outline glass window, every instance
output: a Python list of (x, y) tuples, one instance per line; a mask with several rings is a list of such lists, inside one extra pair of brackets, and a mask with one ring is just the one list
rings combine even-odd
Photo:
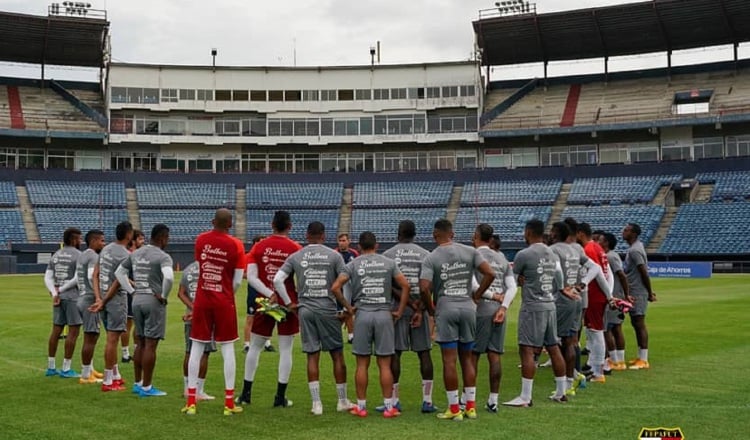
[(333, 119), (328, 118), (324, 118), (320, 120), (321, 128), (321, 135), (324, 136), (332, 136), (333, 134)]
[(143, 88), (143, 103), (148, 104), (159, 104), (159, 89), (153, 88)]
[(189, 130), (191, 134), (196, 135), (213, 135), (215, 132), (215, 126), (213, 118), (207, 117), (209, 118), (197, 119), (189, 119), (188, 124)]
[(460, 95), (463, 96), (475, 96), (475, 86), (473, 85), (466, 85), (460, 87)]
[(306, 120), (304, 119), (294, 119), (293, 122), (294, 136), (305, 136), (307, 135), (306, 124)]
[(162, 89), (161, 92), (161, 102), (178, 102), (178, 90), (176, 89)]
[(268, 163), (269, 172), (293, 172), (294, 161), (292, 153), (288, 155), (282, 154), (269, 154)]
[(390, 91), (391, 97), (389, 98), (393, 100), (400, 99), (406, 99), (407, 97), (407, 89), (405, 88), (392, 88)]
[(539, 153), (537, 148), (531, 147), (533, 148), (513, 148), (511, 151), (512, 160), (512, 164), (514, 168), (521, 167), (539, 167)]
[(478, 129), (478, 119), (476, 115), (470, 115), (465, 117), (465, 126), (466, 132), (476, 132)]
[(157, 170), (157, 162), (156, 153), (139, 153), (135, 152), (133, 160), (134, 165), (133, 167), (134, 171), (153, 171)]
[(477, 168), (477, 159), (476, 152), (472, 151), (457, 151), (456, 154), (456, 166), (458, 170), (475, 169)]
[(136, 134), (159, 134), (159, 120), (140, 119), (136, 121)]
[(662, 160), (664, 161), (691, 160), (691, 146), (674, 142), (667, 142), (662, 145)]
[(372, 117), (362, 117), (364, 118), (360, 118), (359, 125), (360, 123), (360, 135), (372, 135), (373, 125), (372, 127), (373, 122)]
[(323, 153), (320, 158), (321, 162), (321, 172), (346, 172), (346, 153)]
[(750, 156), (750, 135), (740, 135), (738, 136), (728, 136), (726, 144), (726, 153), (727, 157)]
[(213, 99), (213, 90), (204, 89), (201, 89), (197, 90), (197, 100), (202, 101), (212, 101)]
[(127, 88), (123, 87), (111, 87), (111, 103), (123, 103), (127, 102)]
[(510, 149), (488, 149), (484, 151), (484, 159), (486, 168), (511, 168), (511, 160)]
[(248, 101), (249, 99), (249, 94), (248, 90), (233, 90), (232, 93), (232, 100), (235, 101)]
[(387, 116), (374, 116), (374, 135), (384, 135), (388, 134), (387, 123)]
[(408, 87), (407, 92), (408, 99), (420, 99), (424, 98), (424, 88), (409, 88)]
[(599, 148), (600, 160), (601, 163), (628, 163), (628, 143), (610, 143), (608, 144), (601, 144)]
[(172, 171), (183, 172), (185, 168), (185, 161), (171, 158), (162, 158), (160, 161), (161, 164), (160, 169), (163, 171)]
[(542, 166), (567, 166), (570, 164), (569, 157), (569, 147), (565, 146), (560, 147), (543, 147), (540, 149)]
[(303, 100), (306, 101), (318, 101), (319, 99), (319, 91), (317, 90), (305, 90), (302, 92)]
[(444, 98), (453, 97), (457, 97), (458, 95), (459, 89), (458, 91), (458, 86), (446, 86), (442, 87), (442, 97)]
[(569, 148), (570, 154), (570, 165), (593, 165), (597, 164), (597, 149), (596, 145), (586, 145), (582, 146), (572, 146)]
[(231, 101), (232, 97), (231, 99), (232, 91), (230, 90), (225, 89), (223, 90), (216, 90), (215, 93), (215, 100), (218, 101)]
[(239, 120), (217, 120), (215, 124), (216, 128), (216, 134), (220, 136), (237, 136), (241, 135), (240, 125), (241, 125)]
[(188, 172), (213, 172), (213, 159), (193, 159), (188, 161)]
[(431, 170), (454, 170), (456, 166), (455, 156), (455, 152), (431, 152), (429, 156), (429, 165)]
[(44, 149), (29, 149), (19, 148), (17, 153), (18, 167), (20, 169), (30, 169), (28, 168), (39, 169), (44, 168)]
[(320, 158), (318, 154), (301, 154), (297, 153), (299, 154), (295, 154), (295, 172), (299, 173), (302, 172), (320, 172)]
[(289, 119), (282, 119), (281, 122), (280, 132), (282, 136), (293, 136), (293, 120)]
[(240, 172), (240, 161), (236, 159), (226, 159), (222, 160), (216, 160), (216, 172), (220, 172), (233, 173)]
[(321, 100), (324, 101), (335, 101), (337, 98), (337, 90), (321, 90)]
[(271, 136), (279, 136), (281, 132), (281, 120), (279, 119), (269, 119), (268, 122), (268, 135)]
[(427, 87), (426, 90), (426, 95), (428, 99), (436, 98), (440, 98), (440, 87)]
[(306, 119), (306, 124), (307, 136), (319, 136), (320, 132), (320, 121), (317, 119)]
[(724, 146), (722, 137), (714, 137), (710, 138), (696, 138), (693, 140), (694, 146), (694, 158), (697, 159), (720, 158), (724, 157)]
[(48, 155), (48, 163), (47, 167), (51, 169), (64, 169), (73, 170), (75, 163), (75, 151), (59, 150), (49, 150)]
[(272, 102), (278, 102), (283, 101), (284, 95), (283, 91), (281, 90), (269, 90), (268, 93), (268, 100)]
[(243, 155), (242, 166), (242, 172), (266, 172), (266, 164), (267, 160), (265, 154), (250, 154), (248, 155)]
[(135, 103), (139, 104), (144, 103), (143, 92), (143, 88), (127, 88), (127, 103)]
[(374, 89), (373, 92), (373, 99), (376, 100), (386, 100), (390, 99), (389, 89)]
[(335, 120), (334, 123), (334, 135), (337, 136), (341, 136), (346, 135), (346, 121), (344, 120)]
[(195, 100), (196, 95), (196, 91), (192, 89), (180, 89), (179, 92), (179, 99), (182, 100), (191, 100), (191, 101)]
[(182, 120), (163, 119), (160, 123), (160, 134), (167, 135), (184, 135), (186, 131), (186, 121)]
[(414, 125), (413, 132), (416, 133), (420, 134), (425, 133), (425, 116), (420, 114), (416, 114), (415, 116), (414, 114)]
[(630, 162), (654, 162), (658, 161), (658, 142), (656, 141), (633, 143), (629, 145), (630, 153)]
[(250, 119), (250, 136), (266, 136), (266, 120), (262, 119)]
[(341, 101), (350, 101), (354, 100), (354, 90), (352, 89), (342, 89), (338, 90), (338, 100)]
[(253, 101), (259, 101), (263, 102), (267, 100), (266, 94), (266, 90), (251, 90), (250, 93), (250, 100)]
[(299, 90), (285, 90), (284, 93), (284, 100), (287, 101), (293, 102), (294, 101), (301, 101), (302, 97), (301, 94), (303, 93)]
[(369, 89), (359, 89), (355, 90), (355, 96), (356, 100), (370, 100), (371, 98), (371, 90)]

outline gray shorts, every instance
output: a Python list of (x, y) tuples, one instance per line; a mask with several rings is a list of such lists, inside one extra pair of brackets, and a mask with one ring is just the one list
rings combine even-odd
[(435, 323), (437, 335), (436, 340), (439, 343), (459, 342), (465, 344), (474, 342), (476, 337), (476, 309), (473, 302), (467, 303), (449, 302), (438, 305), (435, 316)]
[(412, 328), (410, 322), (413, 314), (404, 315), (394, 323), (395, 339), (395, 351), (406, 351), (410, 350), (416, 352), (427, 351), (431, 349), (432, 343), (429, 326), (429, 318), (425, 312), (420, 326), (416, 328)]
[(557, 332), (558, 338), (569, 337), (577, 334), (581, 326), (582, 306), (582, 301), (575, 301), (564, 298), (566, 299), (556, 301)]
[(476, 316), (476, 338), (473, 350), (476, 353), (482, 353), (493, 352), (501, 354), (504, 353), (504, 345), (506, 329), (505, 322), (501, 324), (493, 323), (494, 315), (487, 316)]
[(61, 299), (58, 306), (53, 307), (53, 324), (57, 326), (77, 326), (82, 324), (82, 317), (77, 305), (77, 299)]
[(164, 339), (166, 327), (166, 305), (163, 305), (155, 296), (143, 294), (133, 295), (133, 316), (136, 332), (139, 337), (144, 337), (152, 339)]
[(518, 317), (518, 344), (533, 347), (552, 346), (558, 344), (556, 310), (529, 311), (521, 310)]
[[(188, 353), (191, 351), (193, 341), (190, 338), (192, 326), (190, 321), (184, 323), (185, 348), (185, 352)], [(206, 353), (217, 352), (217, 347), (215, 342), (212, 338), (211, 342), (205, 345), (204, 352)]]
[(95, 297), (86, 295), (79, 297), (77, 304), (83, 322), (82, 329), (84, 333), (94, 333), (98, 334), (100, 330), (99, 313), (93, 313), (88, 310), (89, 307), (95, 303)]
[(102, 321), (106, 330), (112, 332), (122, 332), (126, 331), (127, 313), (127, 296), (118, 294), (113, 297), (104, 307), (100, 313)]
[(395, 347), (394, 345), (395, 335), (392, 315), (390, 310), (372, 311), (360, 310), (356, 312), (354, 323), (354, 338), (352, 342), (353, 346), (352, 352), (356, 355), (368, 356), (372, 354), (372, 346), (375, 346), (374, 354), (377, 356), (389, 356), (395, 354)]
[(635, 301), (629, 313), (632, 316), (645, 316), (647, 311), (648, 305), (648, 294), (638, 294), (631, 292), (630, 295), (634, 297)]
[(321, 351), (328, 351), (339, 350), (343, 348), (343, 341), (341, 329), (341, 322), (334, 314), (326, 315), (315, 312), (306, 307), (301, 307), (298, 311), (303, 352), (308, 353), (315, 353)]
[(617, 310), (612, 310), (611, 308), (607, 307), (605, 315), (605, 330), (608, 330), (617, 325), (622, 325), (624, 316), (621, 311)]

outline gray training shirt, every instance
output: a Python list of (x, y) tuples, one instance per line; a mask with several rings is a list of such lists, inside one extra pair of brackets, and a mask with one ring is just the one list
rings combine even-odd
[[(494, 294), (504, 294), (507, 288), (505, 281), (505, 277), (509, 274), (510, 268), (509, 262), (501, 252), (496, 252), (485, 245), (476, 249), (479, 253), (495, 272), (495, 278), (488, 289), (488, 291)], [(477, 305), (477, 316), (493, 316), (502, 304), (498, 301), (482, 298)], [(478, 282), (483, 278), (483, 275), (477, 270), (474, 275)]]
[(522, 289), (522, 300), (521, 311), (533, 311), (556, 310), (555, 299), (558, 290), (562, 288), (561, 281), (557, 268), (558, 259), (552, 250), (544, 244), (536, 243), (516, 253), (513, 270), (518, 276), (523, 275), (525, 279)]
[(368, 311), (390, 311), (391, 307), (393, 279), (401, 273), (394, 260), (378, 254), (368, 254), (357, 257), (345, 266), (345, 272), (349, 277), (352, 290), (352, 302), (359, 310)]
[[(416, 244), (412, 243), (399, 243), (384, 252), (383, 255), (395, 261), (397, 265), (406, 278), (410, 286), (410, 302), (420, 298), (419, 283), (419, 279), (423, 261), (429, 253), (427, 250)], [(412, 307), (407, 307), (404, 312), (404, 316), (410, 316), (413, 312)], [(398, 307), (394, 299), (393, 304), (394, 310)]]
[(623, 270), (623, 266), (622, 261), (618, 254), (615, 251), (611, 250), (606, 254), (614, 279), (613, 297), (624, 299), (624, 294), (623, 287), (617, 274), (618, 272)]
[[(123, 245), (113, 242), (105, 246), (99, 254), (99, 273), (100, 293), (103, 297), (107, 292), (116, 278), (115, 271), (120, 264), (131, 255)], [(121, 286), (116, 295), (126, 295), (126, 291)]]
[[(53, 271), (54, 275), (54, 284), (57, 288), (63, 285), (74, 277), (76, 273), (77, 260), (81, 253), (80, 250), (70, 246), (66, 246), (53, 254), (48, 264), (47, 269)], [(59, 297), (66, 300), (75, 299), (79, 296), (78, 287), (74, 286), (67, 290), (59, 292)]]
[(476, 249), (459, 243), (452, 242), (448, 244), (439, 246), (424, 259), (420, 278), (431, 281), (433, 285), (433, 294), (436, 305), (441, 301), (454, 302), (472, 302), (472, 280), (474, 271), (485, 261)]
[(172, 259), (167, 253), (155, 246), (149, 244), (140, 248), (131, 254), (129, 258), (122, 263), (122, 267), (132, 272), (135, 285), (133, 294), (157, 295), (161, 293), (163, 280), (162, 267), (172, 267)]
[[(191, 301), (195, 301), (195, 296), (196, 294), (199, 276), (199, 265), (197, 261), (194, 261), (184, 268), (180, 282), (180, 286), (185, 288), (187, 295), (191, 300)], [(191, 310), (187, 309), (188, 314)]]
[(337, 310), (336, 300), (330, 290), (331, 286), (340, 273), (344, 272), (345, 267), (343, 258), (340, 253), (323, 245), (317, 244), (310, 244), (289, 256), (279, 270), (289, 276), (296, 275), (296, 288), (300, 308), (306, 308), (312, 311), (323, 314), (335, 314)]
[(93, 298), (95, 296), (92, 283), (88, 277), (88, 271), (94, 268), (98, 261), (99, 256), (93, 249), (88, 249), (79, 256), (76, 268), (79, 296), (89, 296)]
[(640, 240), (637, 240), (628, 248), (623, 268), (626, 275), (629, 287), (629, 291), (631, 295), (647, 295), (648, 293), (640, 274), (638, 267), (640, 265), (647, 265), (647, 256), (643, 245)]

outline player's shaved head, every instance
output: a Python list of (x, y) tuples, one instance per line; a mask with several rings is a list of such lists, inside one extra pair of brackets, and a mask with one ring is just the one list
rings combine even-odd
[(213, 223), (216, 228), (225, 229), (229, 229), (232, 225), (232, 215), (231, 211), (225, 208), (221, 208), (216, 211)]

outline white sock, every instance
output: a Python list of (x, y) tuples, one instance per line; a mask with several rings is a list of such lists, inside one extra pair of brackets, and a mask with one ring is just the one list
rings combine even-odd
[(448, 401), (449, 405), (457, 405), (459, 402), (458, 394), (458, 390), (454, 390), (450, 391), (446, 391)]
[(138, 387), (142, 387), (143, 381), (144, 380), (142, 380), (134, 382), (134, 385), (137, 385)]
[(188, 389), (196, 389), (197, 385), (200, 363), (205, 347), (205, 343), (197, 341), (192, 341), (191, 349), (188, 361)]
[[(311, 398), (313, 403), (321, 401), (320, 396), (320, 385), (319, 381), (311, 381), (313, 382), (308, 382), (309, 392), (310, 390)], [(341, 400), (340, 397), (339, 400)]]
[(362, 400), (358, 399), (357, 402), (357, 406), (358, 404), (359, 409), (364, 410), (362, 409), (366, 409), (366, 400)]
[(566, 390), (573, 388), (573, 386), (575, 379), (574, 377), (566, 377)]
[(337, 394), (339, 402), (345, 402), (347, 399), (347, 386), (346, 382), (341, 384), (336, 384), (336, 385)]
[(476, 387), (466, 387), (464, 388), (465, 398), (466, 402), (475, 402), (476, 396)]
[(198, 377), (196, 385), (197, 385), (196, 390), (197, 395), (199, 395), (199, 396), (204, 394), (204, 390), (205, 378), (202, 378)]
[(616, 363), (618, 362), (617, 351), (615, 350), (610, 350), (609, 353), (610, 361), (614, 363)]
[(567, 381), (565, 376), (561, 376), (563, 377), (555, 377), (556, 389), (556, 395), (559, 396), (564, 396), (565, 394)]
[(142, 386), (142, 389), (145, 391), (150, 391), (152, 387), (152, 385), (148, 385), (150, 386)]
[(648, 362), (648, 349), (639, 349), (638, 352), (639, 353), (638, 358), (642, 360), (643, 361)]
[(90, 365), (82, 365), (82, 370), (81, 377), (84, 379), (88, 379), (91, 375), (92, 366)]
[(55, 357), (48, 357), (48, 369), (56, 369), (56, 361)]
[(533, 379), (522, 378), (522, 386), (521, 397), (524, 401), (529, 402), (532, 400)]
[(278, 382), (288, 384), (292, 367), (292, 354), (293, 336), (280, 335), (278, 338), (279, 352)]
[(118, 364), (114, 364), (112, 371), (113, 371), (113, 379), (116, 380), (121, 380), (122, 378), (122, 377), (119, 370)]
[(423, 401), (428, 403), (432, 403), (432, 396), (433, 380), (422, 380), (422, 387)]
[(111, 370), (105, 369), (104, 371), (104, 375), (103, 384), (106, 385), (112, 385), (113, 381), (113, 371)]
[(491, 405), (497, 405), (499, 397), (499, 394), (497, 393), (489, 393), (488, 403)]
[(386, 410), (390, 410), (392, 409), (394, 404), (393, 399), (394, 398), (385, 398), (384, 401), (385, 408)]
[(121, 351), (122, 353), (122, 357), (125, 358), (130, 358), (129, 347), (122, 347)]
[(348, 333), (348, 340), (352, 340), (354, 336), (354, 334), (352, 333)]
[(393, 403), (394, 405), (398, 403), (399, 401), (399, 385), (398, 383), (394, 383), (392, 387), (392, 395)]
[(624, 362), (625, 360), (625, 350), (617, 350), (615, 351), (617, 354), (617, 358), (618, 362)]
[(224, 368), (225, 390), (234, 390), (236, 375), (236, 360), (234, 352), (234, 343), (220, 343), (222, 357), (223, 357)]
[(246, 355), (245, 362), (244, 380), (249, 381), (254, 381), (255, 374), (257, 370), (260, 354), (263, 349), (264, 344), (268, 339), (264, 337), (254, 334), (251, 339), (250, 344), (250, 348)]
[(71, 369), (72, 361), (71, 359), (63, 359), (62, 370), (63, 371), (68, 371)]

